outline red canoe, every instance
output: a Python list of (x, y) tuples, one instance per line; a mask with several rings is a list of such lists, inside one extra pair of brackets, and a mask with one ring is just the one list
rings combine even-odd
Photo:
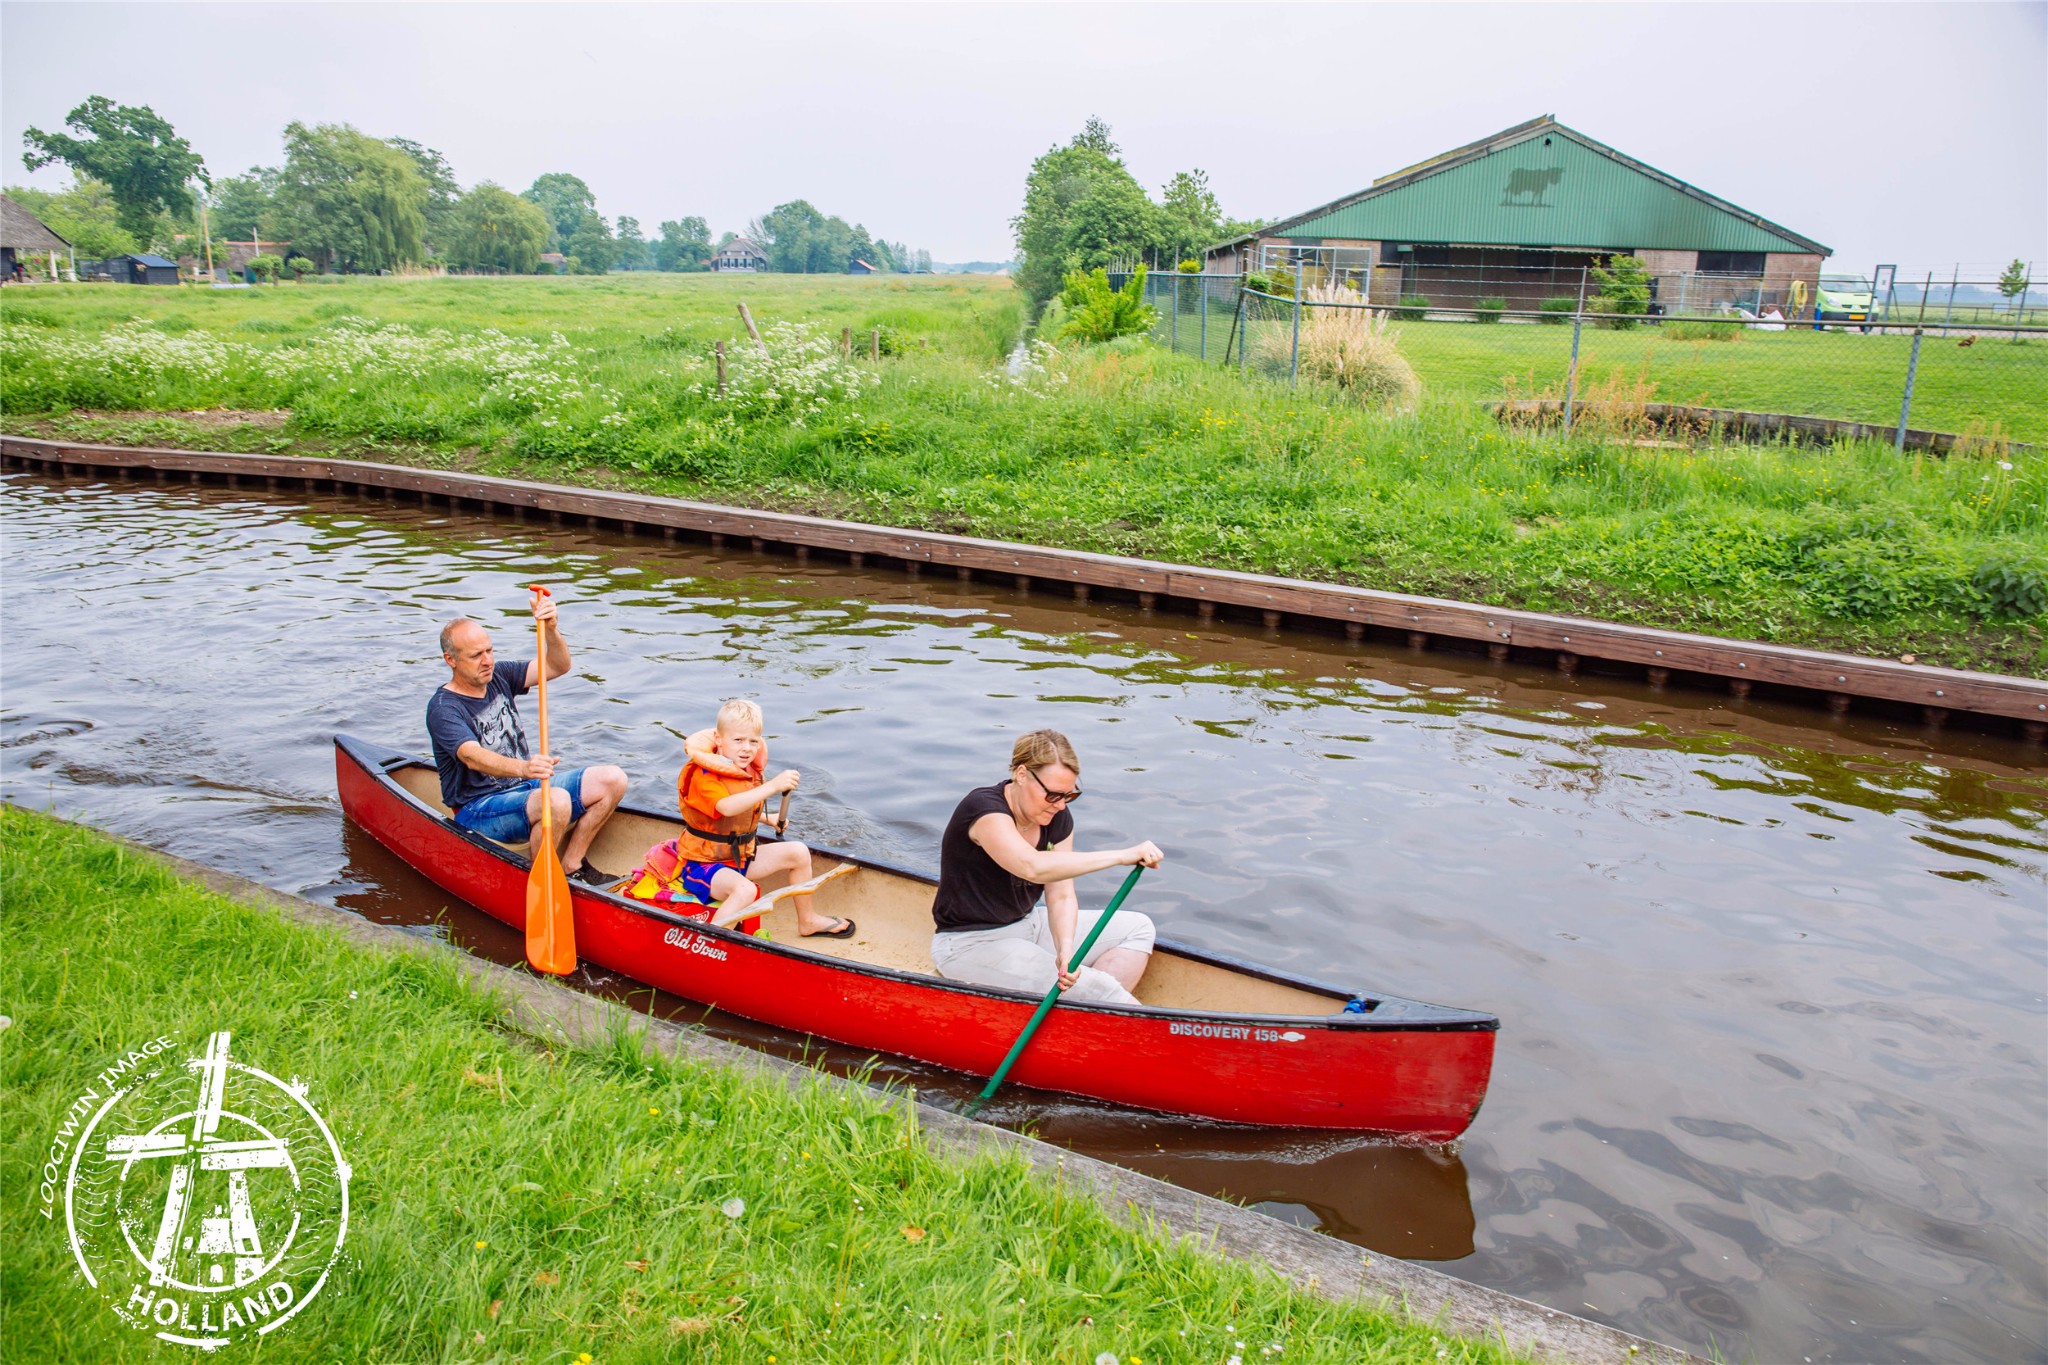
[[(1354, 1130), (1447, 1142), (1468, 1128), (1489, 1081), (1498, 1020), (1494, 1016), (1327, 985), (1161, 939), (1140, 988), (1137, 1008), (1069, 1002), (1052, 1011), (1010, 1074), (1015, 1083), (1174, 1114), (1244, 1124)], [(893, 1053), (980, 1077), (993, 1073), (1038, 1003), (1022, 993), (948, 981), (933, 974), (928, 957), (934, 879), (905, 869), (814, 848), (817, 873), (848, 863), (858, 868), (816, 892), (816, 909), (858, 921), (851, 939), (799, 938), (787, 901), (765, 915), (766, 938), (709, 925), (596, 888), (571, 883), (578, 956), (610, 971), (728, 1012), (862, 1049)], [(442, 888), (516, 928), (524, 929), (527, 855), (456, 827), (446, 816), (433, 764), (385, 747), (338, 735), (336, 778), (345, 815)], [(626, 868), (677, 830), (677, 817), (626, 805), (608, 822), (592, 855), (598, 867)]]

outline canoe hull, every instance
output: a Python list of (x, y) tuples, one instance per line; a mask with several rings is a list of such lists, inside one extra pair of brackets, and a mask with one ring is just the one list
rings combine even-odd
[[(1340, 998), (1329, 1016), (1263, 1016), (1074, 1004), (1052, 1011), (1011, 1073), (1013, 1082), (1173, 1114), (1244, 1124), (1356, 1130), (1445, 1142), (1464, 1131), (1479, 1107), (1489, 1080), (1497, 1021), (1490, 1016), (1394, 1001), (1425, 1013), (1411, 1024), (1341, 1013)], [(575, 941), (580, 958), (612, 972), (744, 1017), (867, 1050), (892, 1053), (976, 1076), (992, 1074), (1037, 1005), (1022, 995), (844, 960), (698, 923), (572, 883)], [(343, 737), (337, 739), (337, 780), (344, 813), (391, 851), (447, 891), (518, 930), (525, 928), (525, 861), (456, 827), (392, 780), (389, 769), (415, 761), (406, 755)]]

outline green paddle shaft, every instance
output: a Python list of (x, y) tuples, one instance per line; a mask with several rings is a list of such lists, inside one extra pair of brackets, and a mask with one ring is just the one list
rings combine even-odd
[[(977, 1105), (994, 1094), (1024, 1050), (1045, 1016), (1050, 1012), (1062, 991), (1056, 981), (977, 1099)], [(1066, 970), (1079, 971), (1088, 952), (1138, 880), (1145, 866), (1141, 863), (1135, 865), (1077, 950)]]

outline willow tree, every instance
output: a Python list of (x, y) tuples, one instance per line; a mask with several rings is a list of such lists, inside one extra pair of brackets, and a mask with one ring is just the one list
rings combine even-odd
[(280, 173), (275, 202), (279, 229), (299, 253), (326, 256), (328, 267), (345, 271), (378, 271), (425, 258), (425, 212), (432, 191), (410, 155), (347, 124), (309, 127), (296, 121), (285, 126), (286, 159)]
[(533, 203), (490, 182), (482, 182), (460, 198), (449, 216), (445, 249), (449, 264), (459, 269), (518, 274), (533, 274), (550, 239), (551, 226), (544, 212)]

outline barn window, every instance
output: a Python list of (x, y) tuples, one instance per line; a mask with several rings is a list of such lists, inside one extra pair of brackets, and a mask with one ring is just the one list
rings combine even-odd
[(1765, 271), (1765, 252), (1701, 251), (1698, 255), (1697, 271), (1704, 273), (1752, 275), (1762, 275)]

